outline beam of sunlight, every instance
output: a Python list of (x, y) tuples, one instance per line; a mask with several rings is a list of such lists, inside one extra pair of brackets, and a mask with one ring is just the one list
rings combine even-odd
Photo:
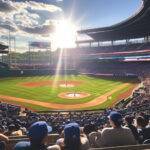
[(58, 80), (59, 80), (61, 65), (62, 67), (62, 60), (63, 48), (61, 48), (60, 51), (58, 60), (56, 70), (55, 76), (53, 81), (52, 88), (52, 92), (54, 92), (54, 90), (57, 86)]
[(64, 49), (64, 64), (65, 76), (65, 85), (67, 88), (67, 56), (66, 49)]

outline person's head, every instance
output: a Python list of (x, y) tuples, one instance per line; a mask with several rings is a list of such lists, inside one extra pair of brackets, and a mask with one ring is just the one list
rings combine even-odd
[(28, 135), (30, 139), (31, 143), (31, 144), (35, 145), (33, 144), (39, 144), (37, 145), (41, 144), (44, 144), (46, 138), (49, 132), (50, 133), (52, 131), (52, 127), (48, 125), (45, 121), (38, 121), (40, 122), (36, 122), (31, 125), (29, 129)]
[(136, 118), (136, 121), (137, 127), (141, 128), (145, 128), (146, 126), (146, 122), (144, 118), (145, 117), (139, 116)]
[(96, 126), (93, 124), (85, 124), (83, 130), (83, 132), (87, 135), (92, 132), (95, 131), (97, 131)]
[(110, 112), (109, 116), (108, 116), (110, 124), (113, 128), (116, 128), (121, 127), (122, 123), (122, 116), (119, 112), (113, 111), (111, 112)]
[(143, 116), (145, 120), (146, 126), (149, 124), (149, 115), (144, 114)]
[(133, 116), (127, 115), (127, 117), (126, 115), (124, 119), (126, 124), (131, 125), (133, 124), (134, 118)]
[(64, 133), (64, 141), (65, 149), (68, 150), (75, 150), (79, 149), (81, 143), (80, 138), (80, 128), (78, 124), (76, 123), (70, 123), (66, 125), (65, 124)]
[(11, 132), (15, 131), (15, 125), (14, 124), (10, 124), (8, 127), (9, 132)]

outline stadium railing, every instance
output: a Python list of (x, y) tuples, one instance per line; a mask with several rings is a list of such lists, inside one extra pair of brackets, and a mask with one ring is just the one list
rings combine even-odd
[(144, 144), (142, 145), (134, 145), (120, 146), (112, 147), (98, 148), (92, 148), (89, 150), (150, 150), (150, 144)]
[[(97, 148), (92, 148), (89, 150), (150, 150), (150, 144), (144, 144), (142, 145), (135, 145), (119, 146), (113, 147)], [(10, 136), (9, 139), (10, 139), (9, 142), (7, 149), (8, 150), (13, 150), (14, 145), (19, 142), (22, 141), (29, 141), (29, 138), (26, 136)], [(50, 145), (54, 145), (56, 143), (57, 139), (61, 138), (60, 137), (59, 134), (50, 134), (47, 139), (47, 144)]]
[[(13, 150), (13, 146), (14, 147), (16, 143), (23, 141), (29, 141), (29, 138), (26, 136), (11, 136), (9, 137), (9, 141), (8, 145), (7, 150)], [(56, 143), (57, 139), (61, 138), (60, 137), (59, 134), (50, 134), (49, 136), (48, 134), (47, 143), (49, 145), (54, 145)]]

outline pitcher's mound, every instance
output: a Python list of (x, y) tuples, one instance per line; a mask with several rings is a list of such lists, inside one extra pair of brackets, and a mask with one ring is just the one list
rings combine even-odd
[(89, 97), (91, 94), (83, 92), (63, 92), (65, 93), (60, 93), (58, 96), (58, 97), (68, 99), (79, 99), (87, 97)]

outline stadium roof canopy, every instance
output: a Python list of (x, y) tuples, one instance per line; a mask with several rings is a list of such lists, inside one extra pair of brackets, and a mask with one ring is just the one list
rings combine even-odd
[(1, 53), (7, 54), (8, 52), (9, 51), (5, 49), (8, 49), (8, 46), (4, 45), (0, 43), (0, 53), (3, 54)]
[(150, 34), (150, 0), (141, 0), (143, 1), (142, 5), (140, 9), (136, 14), (124, 21), (114, 25), (108, 27), (100, 28), (89, 29), (78, 31), (79, 34), (86, 34), (93, 38), (96, 41), (109, 41), (116, 40), (133, 39), (140, 38), (149, 36)]

